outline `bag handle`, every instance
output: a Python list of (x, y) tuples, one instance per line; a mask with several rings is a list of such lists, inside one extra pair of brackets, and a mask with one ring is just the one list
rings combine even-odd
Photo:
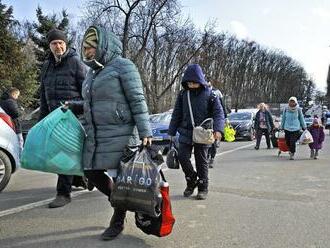
[(159, 172), (163, 181), (166, 182), (167, 182), (164, 175), (162, 170), (159, 171)]
[(200, 125), (201, 126), (203, 126), (203, 124), (209, 121), (211, 122), (211, 126), (213, 127), (213, 119), (212, 118), (208, 118), (204, 120)]
[[(51, 127), (48, 125), (47, 125), (46, 138), (45, 146), (47, 147), (48, 146), (48, 142), (50, 139), (51, 134), (53, 131), (61, 121), (68, 118), (69, 113), (70, 112), (66, 110), (64, 111), (65, 110), (61, 107), (58, 107), (55, 111), (61, 111), (62, 115), (56, 120), (57, 121), (53, 123), (52, 127)], [(45, 123), (47, 124), (47, 122)]]
[(190, 98), (190, 92), (189, 89), (187, 93), (189, 94), (187, 95), (188, 99), (188, 103), (190, 114), (192, 124), (193, 128), (195, 128), (195, 124), (192, 110)]

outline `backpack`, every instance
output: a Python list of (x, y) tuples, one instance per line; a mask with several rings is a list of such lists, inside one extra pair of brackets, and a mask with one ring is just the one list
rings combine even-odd
[(219, 97), (220, 103), (223, 109), (225, 119), (226, 117), (227, 119), (227, 112), (223, 99), (221, 91), (219, 89), (212, 87), (211, 89), (211, 93), (210, 100), (212, 101), (217, 97)]

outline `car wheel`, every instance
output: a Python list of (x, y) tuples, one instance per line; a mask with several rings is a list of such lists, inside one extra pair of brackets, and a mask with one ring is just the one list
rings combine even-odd
[(250, 133), (247, 139), (249, 141), (253, 141), (254, 139), (254, 133), (252, 129), (251, 128)]
[(0, 151), (0, 192), (6, 187), (9, 181), (11, 176), (12, 170), (11, 162), (8, 156), (2, 151)]

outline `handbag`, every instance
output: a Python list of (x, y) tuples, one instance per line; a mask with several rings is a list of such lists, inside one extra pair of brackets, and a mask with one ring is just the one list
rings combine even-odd
[(174, 142), (170, 141), (170, 149), (168, 153), (167, 152), (166, 161), (166, 165), (167, 165), (169, 169), (179, 169), (180, 167), (178, 157), (178, 151)]
[[(195, 126), (195, 124), (192, 110), (190, 98), (190, 91), (188, 91), (188, 102), (191, 120), (193, 128), (193, 142), (199, 144), (205, 144), (210, 145), (214, 143), (215, 141), (214, 134), (213, 136), (213, 120), (212, 118), (208, 118), (203, 121), (199, 126)], [(212, 127), (212, 128), (206, 128), (203, 126), (208, 126)]]
[(162, 171), (160, 171), (161, 176), (163, 180), (160, 188), (160, 192), (162, 196), (161, 210), (161, 214), (157, 217), (153, 217), (148, 215), (136, 212), (135, 215), (135, 222), (137, 227), (145, 233), (150, 235), (154, 235), (159, 237), (163, 237), (169, 235), (172, 231), (175, 221), (172, 211), (169, 193), (169, 185), (166, 181)]

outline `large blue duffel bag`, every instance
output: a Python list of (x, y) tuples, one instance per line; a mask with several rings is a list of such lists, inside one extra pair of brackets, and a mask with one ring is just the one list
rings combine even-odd
[(83, 174), (82, 161), (82, 152), (85, 136), (85, 132), (79, 121), (71, 111), (63, 108), (59, 107), (34, 126), (28, 133), (21, 159), (21, 164), (23, 168), (27, 169), (66, 175), (75, 175), (82, 176)]

